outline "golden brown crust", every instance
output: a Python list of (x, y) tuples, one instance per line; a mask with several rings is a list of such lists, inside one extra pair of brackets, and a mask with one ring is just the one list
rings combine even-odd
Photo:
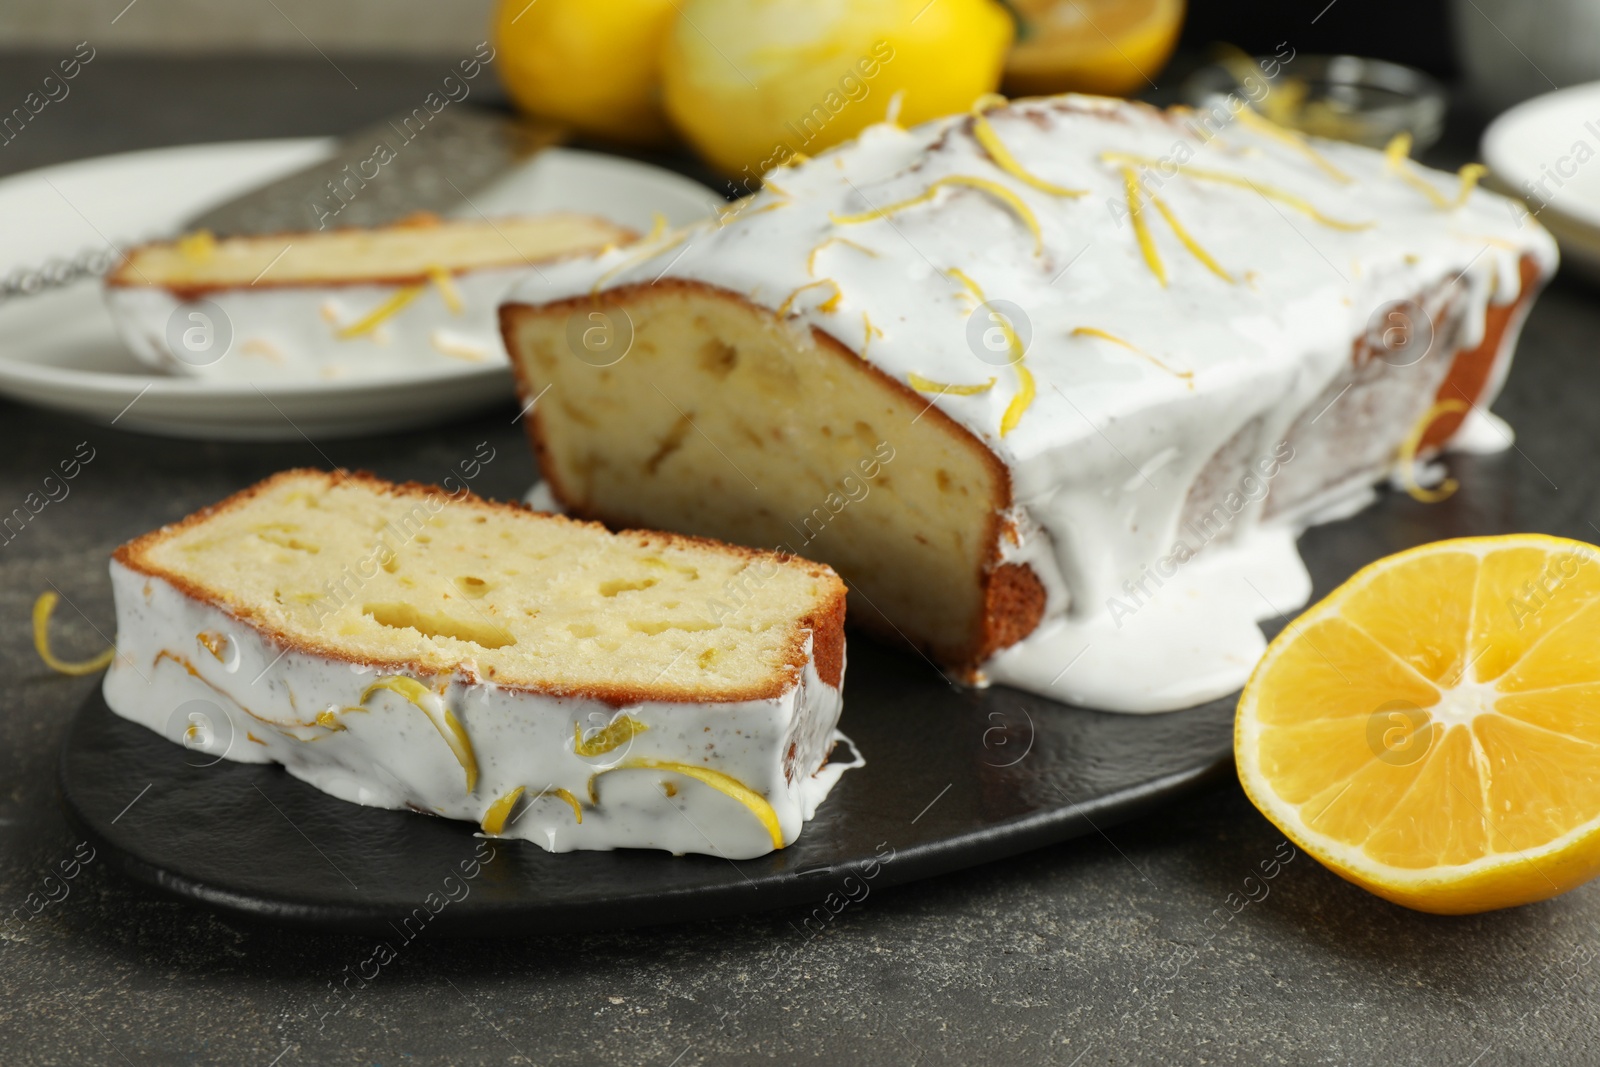
[[(712, 539), (651, 530), (621, 530), (613, 534), (643, 547), (711, 549), (755, 562), (802, 567), (826, 586), (821, 605), (794, 625), (783, 669), (766, 685), (714, 691), (615, 685), (573, 686), (534, 686), (497, 682), (491, 670), (487, 679), (510, 690), (564, 697), (592, 699), (617, 707), (649, 701), (685, 703), (726, 703), (779, 698), (795, 686), (809, 658), (824, 681), (838, 688), (842, 674), (846, 586), (828, 566), (783, 553), (723, 543)], [(415, 498), (442, 497), (471, 508), (524, 515), (531, 521), (553, 521), (603, 531), (607, 528), (597, 522), (539, 512), (519, 502), (491, 502), (467, 490), (454, 492), (419, 482), (391, 483), (367, 471), (322, 471), (313, 467), (281, 471), (181, 520), (128, 541), (113, 551), (112, 559), (131, 570), (166, 582), (188, 597), (220, 609), (265, 636), (283, 650), (427, 678), (438, 675), (437, 669), (412, 660), (358, 660), (325, 643), (297, 639), (263, 619), (249, 606), (156, 565), (147, 556), (152, 547), (220, 513), (237, 508), (282, 480), (312, 477), (331, 485), (337, 481), (355, 483), (385, 496)]]
[[(991, 501), (986, 540), (991, 548), (972, 579), (985, 589), (983, 618), (977, 619), (968, 644), (959, 648), (936, 648), (911, 641), (922, 651), (959, 667), (970, 668), (1033, 631), (1042, 616), (1043, 600), (1034, 606), (1033, 588), (1043, 597), (1043, 586), (1027, 565), (1001, 565), (1003, 513), (1012, 504), (1010, 471), (1004, 462), (975, 435), (909, 387), (862, 359), (854, 349), (814, 326), (810, 331), (815, 344), (875, 379), (879, 385), (924, 410), (925, 421), (978, 457), (990, 472), (998, 491)], [(535, 306), (524, 303), (504, 303), (500, 309), (502, 337), (512, 363), (520, 396), (525, 404), (539, 392), (528, 378), (514, 343), (517, 327), (524, 316), (554, 316), (597, 305), (621, 306), (637, 293), (682, 291), (736, 302), (761, 313), (773, 314), (772, 310), (751, 301), (743, 294), (696, 280), (670, 278), (651, 283), (637, 283)], [(555, 498), (573, 515), (603, 522), (608, 517), (591, 511), (563, 485), (548, 455), (537, 403), (525, 418), (526, 431), (541, 473)], [(865, 614), (852, 619), (890, 640), (907, 637), (886, 621)]]
[[(578, 504), (562, 484), (549, 457), (542, 430), (541, 415), (538, 409), (538, 392), (527, 377), (523, 360), (518, 357), (513, 341), (518, 323), (523, 316), (539, 313), (531, 305), (520, 303), (502, 303), (497, 310), (503, 346), (510, 357), (518, 398), (525, 406), (523, 424), (542, 480), (546, 483), (555, 499), (572, 513)], [(563, 303), (574, 307), (579, 300), (570, 300)]]
[(1044, 585), (1031, 568), (1025, 564), (1005, 563), (991, 569), (985, 591), (984, 640), (971, 664), (976, 665), (1000, 650), (1016, 643), (1033, 631), (1043, 618), (1047, 597)]
[[(1481, 343), (1474, 348), (1457, 352), (1449, 373), (1436, 392), (1436, 401), (1463, 400), (1472, 405), (1479, 400), (1493, 375), (1502, 354), (1502, 342), (1507, 329), (1516, 316), (1528, 308), (1549, 277), (1541, 273), (1539, 262), (1530, 255), (1524, 255), (1519, 262), (1520, 290), (1517, 300), (1500, 305), (1490, 304), (1486, 310)], [(1419, 448), (1424, 450), (1441, 446), (1459, 430), (1467, 412), (1445, 413), (1428, 427), (1419, 443)]]
[[(119, 264), (105, 278), (104, 284), (110, 288), (147, 288), (162, 289), (182, 301), (191, 301), (210, 294), (232, 291), (313, 288), (340, 288), (364, 285), (377, 285), (402, 287), (427, 284), (433, 280), (429, 273), (362, 278), (306, 278), (283, 280), (260, 278), (247, 284), (227, 283), (164, 284), (145, 281), (134, 265), (134, 257), (144, 249), (175, 245), (177, 241), (151, 241), (127, 250)], [(487, 270), (503, 270), (533, 264), (551, 264), (578, 257), (592, 255), (607, 242), (601, 239), (591, 247), (580, 248), (533, 260), (515, 257), (499, 262), (449, 270), (452, 276)], [(638, 232), (599, 216), (576, 213), (561, 213), (569, 217), (581, 218), (606, 231), (608, 240), (621, 245), (630, 244), (640, 238)], [(250, 239), (283, 239), (287, 242), (307, 236), (369, 229), (351, 226), (324, 231), (286, 231), (250, 235)], [(414, 228), (401, 224), (391, 224), (390, 229)]]
[(824, 683), (838, 689), (842, 683), (845, 650), (844, 625), (846, 614), (846, 592), (843, 583), (839, 581), (836, 595), (816, 611), (802, 620), (802, 624), (810, 628), (812, 635), (812, 660), (819, 677)]

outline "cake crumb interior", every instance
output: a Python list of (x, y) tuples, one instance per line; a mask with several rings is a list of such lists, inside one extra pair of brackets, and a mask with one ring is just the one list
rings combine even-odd
[(639, 531), (611, 534), (598, 526), (450, 496), (439, 490), (391, 487), (372, 478), (306, 471), (282, 475), (202, 519), (157, 535), (133, 563), (189, 587), (242, 619), (306, 649), (372, 663), (406, 663), (441, 675), (468, 666), (485, 681), (554, 691), (629, 688), (648, 690), (652, 699), (738, 699), (747, 693), (788, 689), (804, 661), (805, 620), (842, 591), (834, 574), (815, 564)]

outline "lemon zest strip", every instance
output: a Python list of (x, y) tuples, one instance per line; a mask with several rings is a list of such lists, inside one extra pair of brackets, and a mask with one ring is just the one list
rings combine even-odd
[(1149, 196), (1151, 202), (1187, 250), (1212, 272), (1230, 284), (1235, 284), (1235, 279), (1218, 263), (1204, 249), (1179, 222), (1167, 204), (1153, 193)]
[(1447, 197), (1438, 191), (1431, 182), (1412, 171), (1409, 165), (1409, 156), (1412, 145), (1411, 134), (1403, 131), (1392, 138), (1384, 150), (1387, 169), (1406, 184), (1420, 192), (1436, 207), (1442, 210), (1451, 211), (1459, 208), (1467, 202), (1473, 189), (1486, 172), (1486, 168), (1480, 163), (1467, 163), (1457, 171), (1459, 182), (1457, 194), (1454, 198)]
[(1120, 346), (1140, 356), (1170, 374), (1190, 382), (1191, 389), (1194, 371), (1177, 371), (1162, 361), (1122, 338), (1103, 330), (1094, 327), (1080, 326), (1071, 331), (1071, 336), (1080, 336), (1097, 338)]
[(437, 287), (446, 306), (452, 314), (460, 314), (464, 308), (464, 302), (450, 272), (438, 265), (427, 267), (427, 273), (433, 284)]
[[(1018, 378), (1018, 390), (1002, 415), (1000, 431), (1002, 438), (1014, 429), (1035, 398), (1036, 394), (1035, 379), (1024, 363), (1025, 350), (1020, 338), (1007, 317), (991, 310), (991, 315), (996, 319), (1012, 353), (1009, 363), (1016, 371)], [(951, 267), (946, 273), (960, 282), (980, 307), (988, 303), (985, 293), (975, 280), (958, 268)]]
[(1125, 165), (1122, 169), (1130, 218), (1141, 253), (1147, 265), (1162, 287), (1167, 286), (1167, 274), (1144, 217), (1137, 176), (1132, 168)]
[(652, 217), (652, 228), (643, 240), (647, 242), (659, 239), (665, 231), (668, 225), (666, 216), (661, 211), (655, 211)]
[(963, 175), (952, 175), (936, 180), (924, 192), (913, 197), (862, 213), (843, 215), (830, 212), (830, 220), (837, 224), (858, 224), (885, 218), (909, 208), (932, 200), (940, 189), (947, 186), (961, 186), (982, 192), (997, 200), (1023, 222), (1035, 240), (1034, 255), (1040, 254), (1043, 248), (1042, 233), (1037, 218), (1025, 202), (1013, 192), (996, 182), (985, 178)]
[(986, 297), (982, 289), (972, 278), (959, 268), (951, 267), (946, 271), (947, 275), (959, 281), (978, 305), (986, 302)]
[(767, 799), (731, 776), (713, 769), (665, 760), (639, 758), (626, 761), (611, 770), (632, 769), (650, 769), (673, 772), (698, 780), (735, 800), (752, 812), (769, 834), (775, 849), (782, 849), (784, 845), (781, 826), (774, 809)]
[(54, 654), (50, 646), (48, 628), (49, 621), (59, 600), (59, 595), (51, 590), (40, 595), (33, 606), (32, 617), (34, 644), (39, 656), (48, 667), (61, 674), (72, 676), (83, 676), (102, 670), (112, 663), (116, 655), (115, 647), (108, 648), (92, 659), (81, 661), (63, 661)]
[[(745, 210), (742, 214), (751, 215), (755, 215), (771, 211), (789, 205), (790, 201), (781, 199), (778, 199), (758, 207)], [(733, 214), (741, 214), (738, 212)]]
[(1007, 407), (1003, 415), (1000, 428), (1001, 436), (1005, 436), (1018, 426), (1023, 414), (1028, 410), (1036, 396), (1036, 389), (1034, 377), (1020, 358), (1013, 363), (1019, 379), (1019, 390)]
[(633, 717), (624, 715), (610, 723), (587, 740), (583, 738), (580, 725), (574, 721), (574, 753), (580, 756), (591, 757), (605, 754), (629, 742), (636, 736), (649, 730), (647, 725)]
[(647, 247), (628, 257), (621, 263), (603, 273), (591, 287), (589, 296), (597, 296), (607, 283), (622, 273), (672, 249), (683, 243), (688, 237), (688, 232), (683, 232), (658, 247)]
[(899, 130), (905, 130), (899, 121), (906, 90), (898, 88), (890, 97), (886, 105), (883, 124)]
[(804, 291), (822, 286), (832, 286), (834, 294), (817, 305), (817, 310), (827, 312), (835, 310), (842, 298), (842, 292), (836, 281), (829, 278), (825, 278), (799, 287), (789, 294), (776, 310), (775, 314), (779, 318), (784, 318), (790, 313), (797, 298)]
[[(1012, 353), (1011, 364), (1019, 363), (1025, 355), (1023, 344), (1006, 316), (992, 312)], [(951, 267), (946, 273), (960, 282), (979, 307), (988, 303), (988, 298), (977, 282), (959, 268)]]
[(1327, 175), (1342, 184), (1350, 184), (1354, 179), (1335, 165), (1313, 147), (1304, 136), (1277, 123), (1257, 113), (1249, 107), (1244, 107), (1236, 114), (1240, 121), (1253, 130), (1288, 146), (1303, 155)]
[(842, 215), (830, 211), (830, 220), (837, 224), (858, 224), (885, 218), (906, 209), (932, 200), (938, 190), (938, 182), (914, 197), (892, 203), (882, 208), (875, 208), (862, 213)]
[(1434, 403), (1413, 427), (1400, 447), (1398, 460), (1401, 485), (1410, 496), (1423, 503), (1437, 503), (1451, 496), (1459, 487), (1457, 480), (1448, 476), (1438, 487), (1431, 489), (1422, 487), (1416, 477), (1417, 455), (1422, 440), (1430, 426), (1441, 417), (1450, 414), (1468, 412), (1471, 406), (1462, 400), (1450, 399)]
[(224, 661), (229, 642), (228, 636), (210, 631), (202, 631), (196, 634), (196, 641), (207, 649), (219, 662)]
[(989, 155), (999, 169), (1031, 187), (1055, 196), (1073, 198), (1087, 195), (1087, 190), (1068, 188), (1048, 182), (1025, 169), (1007, 148), (983, 112), (988, 108), (1005, 104), (1005, 98), (996, 94), (988, 94), (976, 101), (972, 109), (972, 129), (974, 138)]
[(556, 796), (568, 803), (572, 809), (577, 823), (581, 824), (583, 820), (582, 810), (579, 802), (575, 795), (565, 788), (557, 787), (551, 787), (534, 794), (531, 799), (537, 799), (547, 796)]
[(448, 338), (439, 329), (429, 333), (429, 343), (435, 350), (448, 357), (466, 362), (476, 363), (485, 361), (488, 357), (488, 351), (476, 346)]
[(197, 263), (203, 263), (209, 260), (215, 252), (217, 241), (212, 231), (203, 229), (182, 236), (177, 243), (180, 254), (187, 260)]
[[(486, 833), (496, 835), (503, 833), (511, 813), (520, 797), (525, 793), (526, 787), (520, 786), (498, 799), (486, 810), (480, 825), (481, 829)], [(557, 787), (550, 787), (529, 796), (530, 802), (548, 796), (555, 796), (565, 801), (572, 808), (575, 820), (579, 825), (583, 822), (582, 808), (576, 797), (568, 789)]]
[(1479, 163), (1467, 163), (1458, 170), (1459, 186), (1456, 200), (1452, 203), (1452, 208), (1458, 208), (1465, 205), (1472, 191), (1487, 172), (1486, 166)]
[(314, 719), (314, 724), (334, 732), (339, 732), (348, 728), (339, 722), (339, 717), (345, 714), (357, 712), (365, 712), (369, 709), (362, 706), (345, 706), (337, 709), (331, 707), (317, 714)]
[(352, 323), (337, 330), (335, 336), (344, 341), (370, 333), (386, 320), (398, 313), (423, 292), (425, 286), (418, 285), (403, 288), (364, 316)]
[(152, 668), (156, 667), (164, 660), (168, 660), (185, 669), (188, 674), (204, 682), (197, 669), (187, 657), (163, 649), (152, 659)]
[[(1183, 166), (1176, 173), (1195, 180), (1208, 181), (1250, 189), (1267, 199), (1279, 202), (1330, 228), (1353, 232), (1372, 228), (1376, 224), (1372, 222), (1351, 223), (1326, 216), (1305, 199), (1297, 195), (1237, 174)], [(1102, 161), (1127, 166), (1162, 167), (1163, 161), (1147, 157), (1118, 152), (1106, 152), (1101, 155)]]
[(980, 395), (987, 392), (994, 386), (996, 379), (992, 376), (984, 383), (963, 385), (942, 383), (922, 376), (914, 372), (908, 372), (908, 381), (912, 388), (922, 393), (946, 394), (962, 396)]
[(815, 277), (815, 264), (817, 256), (823, 251), (831, 246), (838, 244), (849, 246), (873, 258), (878, 258), (879, 254), (874, 250), (848, 238), (837, 236), (832, 236), (815, 246), (807, 256), (807, 271), (809, 276)]
[(525, 786), (518, 787), (497, 799), (487, 808), (480, 822), (480, 827), (484, 833), (495, 835), (502, 833), (516, 802), (525, 791)]
[(478, 766), (470, 739), (464, 728), (452, 711), (431, 691), (414, 679), (402, 676), (387, 676), (378, 679), (363, 691), (359, 703), (364, 704), (373, 693), (380, 690), (389, 690), (401, 696), (422, 711), (438, 731), (465, 772), (467, 794), (474, 792), (478, 776)]
[(863, 311), (864, 339), (860, 354), (861, 358), (865, 359), (873, 336), (883, 337), (883, 331), (874, 325), (867, 313)]
[(1438, 208), (1447, 209), (1451, 203), (1428, 182), (1411, 172), (1408, 166), (1410, 152), (1413, 144), (1412, 136), (1409, 132), (1403, 131), (1391, 138), (1384, 150), (1387, 170), (1406, 184), (1420, 192)]
[(1412, 135), (1406, 131), (1401, 131), (1393, 136), (1384, 148), (1387, 169), (1397, 173), (1408, 159), (1413, 144)]

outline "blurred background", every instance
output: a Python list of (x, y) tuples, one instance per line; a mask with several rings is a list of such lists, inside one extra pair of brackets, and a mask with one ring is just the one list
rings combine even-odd
[[(0, 8), (0, 45), (10, 49), (54, 49), (89, 38), (109, 51), (168, 52), (338, 52), (420, 56), (453, 54), (481, 39), (495, 0), (133, 0), (10, 0)], [(1247, 50), (1269, 52), (1291, 32), (1301, 41), (1301, 51), (1353, 53), (1397, 60), (1449, 78), (1459, 70), (1452, 20), (1484, 19), (1468, 0), (1315, 0), (1192, 0), (1181, 40), (1187, 49), (1225, 39)], [(1537, 45), (1536, 21), (1549, 21), (1568, 0), (1477, 0), (1477, 6), (1521, 48)], [(1600, 40), (1582, 37), (1549, 42), (1554, 49), (1569, 49), (1578, 65), (1600, 63)]]
[[(755, 190), (766, 171), (832, 146), (890, 115), (906, 125), (969, 109), (995, 91), (1015, 97), (1077, 90), (1213, 109), (1231, 97), (1291, 130), (1398, 149), (1446, 169), (1483, 157), (1490, 186), (1521, 195), (1569, 245), (1569, 261), (1600, 271), (1600, 171), (1561, 169), (1584, 138), (1589, 96), (1557, 102), (1492, 142), (1479, 137), (1491, 121), (1524, 100), (1600, 80), (1600, 0), (512, 0), (7, 0), (0, 19), (0, 175), (80, 155), (207, 140), (339, 133), (422, 105), (428, 93), (516, 108), (574, 146), (614, 151), (689, 174), (733, 198)], [(58, 120), (30, 124), (54, 95), (80, 97)], [(73, 56), (92, 57), (94, 76), (63, 80), (58, 69)]]
[[(127, 0), (10, 0), (0, 8), (0, 42), (10, 48), (59, 48), (92, 37), (107, 50), (157, 52), (313, 52), (314, 48), (351, 53), (453, 54), (481, 40), (494, 0), (139, 0), (111, 28), (108, 21), (128, 7)], [(1185, 45), (1202, 46), (1226, 39), (1245, 49), (1268, 52), (1291, 31), (1306, 35), (1302, 51), (1351, 52), (1398, 60), (1446, 77), (1456, 72), (1456, 59), (1449, 35), (1441, 30), (1451, 16), (1448, 0), (1339, 0), (1311, 27), (1308, 22), (1327, 5), (1327, 0), (1192, 0), (1183, 38)], [(1483, 4), (1510, 12), (1519, 7), (1534, 15), (1556, 0), (1523, 0), (1518, 4)]]
[[(1014, 94), (1074, 89), (1147, 96), (1164, 104), (1185, 98), (1179, 84), (1224, 42), (1247, 54), (1350, 55), (1395, 61), (1451, 84), (1461, 120), (1479, 123), (1516, 102), (1549, 90), (1600, 78), (1600, 0), (1188, 0), (939, 0), (916, 12), (921, 30), (937, 23), (964, 41), (963, 60), (979, 67), (985, 44), (969, 9), (1003, 5), (1017, 22), (1004, 88)], [(682, 11), (714, 50), (727, 53), (711, 23), (722, 23), (719, 12), (851, 9), (851, 19), (870, 9), (917, 8), (916, 1), (766, 0), (683, 0), (538, 0), (161, 0), (10, 0), (0, 7), (0, 49), (7, 73), (27, 81), (32, 66), (47, 74), (55, 56), (87, 41), (97, 54), (133, 58), (342, 57), (352, 60), (455, 60), (496, 32), (515, 54), (497, 68), (501, 81), (523, 107), (572, 123), (573, 82), (628, 82), (658, 96), (659, 46)], [(674, 124), (718, 169), (735, 172), (752, 160), (734, 144), (710, 144), (679, 115)], [(631, 129), (591, 129), (579, 113), (576, 131), (628, 142), (662, 144), (662, 135), (638, 132), (650, 122), (634, 117)], [(612, 86), (576, 106), (617, 112), (620, 90)], [(351, 101), (331, 101), (329, 133), (342, 128)], [(552, 52), (560, 71), (543, 75), (547, 83), (564, 79), (554, 92), (538, 82)], [(961, 81), (960, 62), (944, 66), (950, 79)], [(684, 62), (694, 61), (692, 40), (683, 44)], [(572, 59), (588, 40), (592, 55)], [(925, 92), (907, 96), (913, 110)], [(962, 85), (952, 87), (949, 96), (966, 95)]]
[(61, 48), (89, 38), (108, 51), (210, 53), (220, 52), (314, 52), (318, 48), (330, 51), (400, 55), (452, 54), (481, 40), (494, 0), (155, 0), (10, 0), (0, 8), (0, 41), (10, 48)]
[[(1034, 92), (1071, 88), (1143, 95), (1167, 102), (1181, 98), (1177, 81), (1209, 58), (1220, 41), (1251, 54), (1350, 55), (1392, 60), (1456, 85), (1456, 105), (1474, 110), (1479, 121), (1533, 94), (1600, 78), (1600, 0), (1189, 0), (1004, 0), (1020, 24), (1013, 48), (1018, 53), (1050, 43), (1059, 62), (1065, 51), (1090, 47), (1118, 55), (1139, 72), (1126, 84), (1067, 76), (1024, 81), (1008, 68), (1006, 89)], [(659, 11), (687, 7), (703, 19), (720, 8), (773, 6), (760, 4), (628, 0), (622, 3), (507, 0), (248, 0), (10, 0), (0, 8), (0, 53), (11, 53), (3, 65), (20, 77), (30, 64), (47, 73), (54, 55), (87, 40), (97, 54), (137, 57), (292, 56), (448, 60), (470, 53), (496, 23), (513, 49), (536, 51), (565, 8), (617, 9), (620, 15), (598, 15), (589, 30), (637, 34), (636, 24), (652, 23), (657, 38), (668, 32)], [(594, 69), (568, 69), (570, 77), (637, 79), (643, 56), (624, 41)], [(969, 0), (940, 0), (928, 14), (939, 15), (938, 8), (971, 6)], [(512, 86), (512, 96), (531, 99), (539, 90)], [(500, 66), (501, 79), (515, 79), (514, 63)], [(836, 0), (818, 0), (816, 10), (838, 7)], [(725, 152), (721, 169), (737, 170)], [(803, 0), (778, 6), (805, 9)]]

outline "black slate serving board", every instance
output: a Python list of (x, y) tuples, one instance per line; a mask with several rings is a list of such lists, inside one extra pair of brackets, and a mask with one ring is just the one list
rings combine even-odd
[(1098, 830), (1227, 773), (1231, 759), (1232, 697), (1179, 713), (1133, 717), (1078, 709), (998, 686), (980, 692), (951, 686), (926, 661), (858, 639), (851, 644), (843, 727), (868, 761), (845, 774), (796, 844), (748, 862), (643, 850), (549, 854), (530, 842), (477, 838), (470, 823), (346, 804), (292, 778), (279, 767), (224, 762), (197, 768), (187, 750), (111, 713), (98, 694), (85, 703), (69, 733), (61, 763), (62, 790), (69, 812), (96, 844), (129, 875), (173, 893), (233, 913), (290, 924), (401, 935), (420, 924), (470, 935), (566, 931), (681, 921), (815, 901), (837, 907), (877, 888), (938, 874)]
[[(97, 694), (84, 704), (66, 739), (59, 774), (68, 814), (107, 856), (131, 876), (171, 893), (241, 916), (311, 927), (405, 933), (424, 920), (435, 930), (481, 935), (610, 928), (682, 921), (811, 902), (835, 909), (876, 889), (959, 869), (1104, 829), (1231, 774), (1232, 696), (1193, 709), (1153, 716), (1120, 715), (1071, 707), (1000, 686), (976, 692), (951, 686), (924, 658), (852, 637), (842, 729), (856, 742), (868, 765), (846, 773), (795, 845), (750, 862), (640, 851), (548, 854), (527, 841), (484, 842), (467, 823), (348, 805), (293, 779), (276, 766), (231, 764), (192, 768), (185, 749), (112, 714)], [(1311, 529), (1300, 544), (1319, 599), (1367, 562), (1417, 544), (1452, 537), (1532, 530), (1600, 541), (1590, 505), (1600, 441), (1575, 414), (1600, 406), (1600, 382), (1574, 349), (1521, 359), (1501, 405), (1532, 440), (1494, 455), (1450, 457), (1461, 490), (1441, 504), (1425, 505), (1390, 490), (1354, 518)], [(1270, 636), (1287, 620), (1263, 623)]]

